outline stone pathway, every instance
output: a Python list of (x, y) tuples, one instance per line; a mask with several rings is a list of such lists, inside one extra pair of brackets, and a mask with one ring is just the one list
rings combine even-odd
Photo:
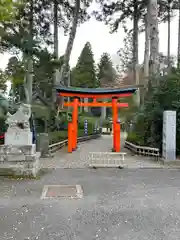
[(78, 149), (74, 152), (69, 154), (67, 152), (67, 148), (61, 150), (56, 153), (55, 154), (53, 158), (43, 159), (41, 159), (41, 166), (44, 168), (83, 168), (88, 167), (89, 161), (89, 157), (88, 159), (89, 152), (94, 152), (98, 151), (103, 152), (107, 152), (111, 151), (112, 145), (112, 137), (105, 135), (98, 139), (87, 141), (89, 142), (84, 142), (78, 145)]
[[(42, 168), (87, 168), (90, 162), (89, 156), (89, 152), (111, 152), (112, 144), (112, 136), (106, 135), (105, 135), (100, 138), (95, 140), (90, 140), (90, 141), (79, 144), (78, 149), (74, 152), (70, 154), (67, 153), (67, 149), (60, 150), (59, 152), (55, 153), (55, 155), (53, 158), (45, 159), (41, 159), (41, 164)], [(121, 147), (122, 151), (127, 152), (127, 155), (125, 157), (124, 168), (136, 169), (137, 168), (168, 168), (171, 166), (166, 166), (161, 163), (151, 159), (147, 157), (139, 156), (134, 156), (125, 149), (123, 149), (125, 138), (126, 140), (126, 134), (122, 134), (121, 137)]]

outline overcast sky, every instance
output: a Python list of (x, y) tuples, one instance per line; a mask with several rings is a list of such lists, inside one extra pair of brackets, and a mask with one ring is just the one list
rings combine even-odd
[[(103, 52), (109, 52), (112, 57), (114, 64), (118, 64), (119, 59), (116, 53), (119, 48), (122, 47), (124, 34), (122, 28), (119, 28), (119, 32), (112, 34), (109, 33), (109, 28), (102, 23), (98, 22), (93, 18), (91, 20), (85, 23), (78, 27), (77, 32), (70, 61), (71, 66), (75, 65), (82, 49), (86, 42), (88, 41), (91, 43), (94, 55), (95, 60), (97, 63), (100, 57)], [(171, 23), (171, 54), (176, 56), (177, 52), (178, 28), (178, 17), (175, 17)], [(167, 24), (162, 24), (159, 26), (160, 44), (160, 51), (167, 55)], [(61, 56), (64, 52), (67, 42), (68, 37), (63, 36), (63, 32), (60, 30), (59, 41), (59, 53)], [(143, 60), (144, 48), (144, 34), (141, 34), (139, 38), (139, 58), (141, 64)], [(3, 54), (5, 55), (0, 55), (0, 68), (4, 68), (7, 64), (9, 56), (8, 54)]]

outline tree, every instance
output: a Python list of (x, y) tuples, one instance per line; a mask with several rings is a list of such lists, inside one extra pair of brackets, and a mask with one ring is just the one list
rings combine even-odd
[[(55, 63), (50, 60), (54, 57), (47, 50), (43, 50), (45, 51), (38, 57), (40, 58), (35, 58), (33, 59), (34, 63), (34, 75), (33, 92), (37, 91), (43, 95), (46, 99), (51, 100), (52, 92), (52, 80), (54, 64)], [(11, 59), (10, 57), (6, 70), (6, 74), (8, 77), (12, 84), (11, 95), (13, 95), (15, 101), (16, 100), (21, 101), (25, 101), (24, 89), (23, 84), (24, 81), (25, 67), (23, 59), (19, 59), (16, 57), (12, 57)]]
[(70, 85), (77, 87), (83, 87), (92, 88), (97, 86), (97, 80), (96, 75), (95, 66), (92, 49), (91, 48), (91, 44), (88, 42), (87, 42), (84, 47), (81, 53), (76, 66), (72, 71), (72, 84)]
[(138, 110), (138, 106), (136, 100), (136, 92), (135, 95), (131, 96), (127, 98), (122, 98), (120, 102), (127, 102), (128, 104), (128, 108), (120, 108), (120, 118), (123, 120), (125, 120), (126, 124), (132, 123), (131, 122), (133, 119)]
[(169, 71), (172, 71), (175, 61), (175, 57), (171, 55), (169, 56), (167, 56), (160, 52), (159, 55), (159, 71), (161, 76), (167, 75), (167, 74), (171, 72)]
[(70, 30), (69, 37), (67, 45), (64, 56), (63, 63), (61, 70), (61, 77), (60, 81), (61, 83), (63, 79), (63, 84), (68, 85), (69, 85), (65, 78), (66, 73), (67, 75), (68, 70), (68, 66), (70, 58), (71, 52), (72, 52), (73, 44), (75, 39), (76, 33), (78, 22), (79, 17), (80, 13), (80, 0), (76, 0), (74, 10), (73, 16), (74, 16), (72, 23), (71, 32)]
[[(53, 54), (50, 54), (47, 49), (46, 49), (40, 57), (34, 61), (34, 83), (33, 87), (34, 91), (38, 91), (39, 92), (47, 99), (51, 101), (52, 96), (53, 80), (53, 74), (55, 66), (55, 62), (52, 61), (53, 57)], [(61, 65), (60, 62), (61, 62), (60, 60), (57, 64), (58, 69)]]
[(138, 35), (139, 31), (138, 28), (138, 24), (140, 19), (144, 14), (144, 10), (146, 3), (146, 1), (140, 0), (132, 0), (124, 1), (120, 0), (116, 1), (112, 1), (108, 4), (107, 1), (101, 0), (99, 0), (100, 6), (100, 12), (96, 12), (96, 16), (98, 20), (104, 21), (111, 26), (112, 32), (117, 31), (118, 28), (120, 24), (122, 24), (126, 33), (128, 30), (126, 24), (127, 20), (129, 20), (129, 19), (133, 21), (133, 25), (132, 36), (133, 36), (132, 41), (133, 48), (132, 57), (132, 67), (134, 75), (134, 78), (136, 78), (136, 66), (138, 63)]
[[(65, 33), (69, 32), (69, 37), (66, 48), (63, 58), (63, 64), (62, 64), (58, 66), (57, 64), (54, 70), (53, 83), (53, 87), (57, 84), (60, 84), (69, 86), (69, 82), (68, 78), (69, 74), (69, 62), (71, 53), (73, 46), (74, 40), (76, 35), (76, 31), (78, 24), (82, 23), (87, 20), (89, 16), (86, 11), (90, 4), (91, 4), (92, 0), (88, 1), (84, 0), (75, 0), (70, 2), (69, 0), (62, 1), (60, 2), (56, 0), (52, 0), (53, 4), (53, 8), (54, 30), (54, 58), (57, 63), (60, 60), (58, 54), (59, 45), (58, 42), (58, 27), (59, 25), (63, 27), (65, 31)], [(56, 99), (56, 95), (54, 89), (56, 88), (52, 87), (52, 106), (54, 109), (54, 104)]]
[[(59, 58), (59, 52), (58, 35), (58, 1), (56, 0), (54, 0), (53, 5), (53, 15), (54, 19), (53, 23), (54, 29), (54, 59), (57, 61)], [(58, 68), (55, 68), (53, 74), (53, 85), (54, 87), (57, 83), (58, 82), (59, 72)], [(56, 92), (55, 88), (52, 88), (52, 110), (55, 106), (56, 98)]]
[[(120, 24), (124, 27), (125, 33), (129, 30), (132, 31), (133, 38), (132, 45), (133, 45), (132, 66), (133, 72), (136, 73), (135, 68), (138, 63), (138, 33), (143, 30), (144, 31), (144, 21), (147, 14), (147, 5), (149, 11), (155, 3), (156, 12), (155, 17), (151, 17), (151, 21), (157, 17), (159, 21), (167, 21), (169, 15), (167, 14), (168, 10), (169, 2), (171, 0), (165, 1), (156, 1), (138, 0), (126, 0), (128, 1), (119, 0), (115, 1), (97, 0), (100, 5), (99, 10), (95, 12), (95, 17), (96, 15), (97, 20), (103, 21), (110, 26), (112, 32), (117, 31)], [(172, 13), (177, 7), (177, 0), (172, 0), (171, 5)], [(133, 29), (127, 29), (127, 20), (133, 20)], [(155, 49), (155, 39), (157, 40), (157, 36), (152, 42), (153, 37), (151, 37), (151, 50)], [(151, 68), (151, 73), (153, 68), (154, 72), (158, 64), (152, 63)], [(153, 54), (151, 54), (151, 61), (154, 57), (153, 63), (155, 59), (155, 51), (153, 50)], [(139, 24), (139, 20), (143, 20), (143, 24), (140, 28)], [(150, 30), (154, 28), (156, 24), (152, 22), (153, 26)], [(155, 31), (151, 31), (151, 35), (155, 33)], [(148, 21), (150, 20), (149, 15), (148, 17)], [(146, 65), (147, 67), (147, 60)], [(147, 50), (147, 44), (146, 47)], [(156, 30), (157, 32), (157, 27)]]
[[(22, 52), (25, 53), (38, 54), (42, 48), (42, 44), (46, 46), (46, 44), (50, 45), (51, 41), (50, 26), (50, 14), (48, 10), (47, 12), (48, 1), (44, 0), (37, 0), (36, 2), (33, 0), (26, 0), (23, 5), (18, 5), (17, 10), (16, 8), (17, 13), (13, 21), (9, 20), (10, 21), (1, 21), (1, 25), (5, 28), (5, 34), (2, 38), (1, 45), (1, 50), (8, 51), (12, 51), (16, 53)], [(33, 23), (33, 38), (29, 35), (30, 27), (30, 22)]]
[(162, 19), (165, 23), (167, 20), (167, 25), (168, 38), (167, 43), (168, 41), (167, 48), (167, 54), (168, 66), (168, 70), (172, 69), (171, 68), (171, 53), (170, 49), (171, 45), (171, 19), (176, 15), (176, 11), (174, 11), (178, 9), (178, 1), (176, 0), (161, 0), (161, 7), (164, 14), (162, 18)]
[(11, 57), (9, 60), (8, 64), (5, 70), (6, 75), (9, 80), (11, 81), (11, 97), (14, 103), (15, 102), (24, 101), (25, 97), (24, 90), (24, 86), (23, 86), (25, 70), (23, 62), (16, 57)]
[(6, 83), (8, 79), (7, 80), (7, 76), (6, 73), (1, 70), (0, 71), (0, 90), (6, 91), (7, 86)]
[(179, 14), (178, 18), (179, 16), (178, 23), (178, 44), (177, 59), (177, 67), (180, 68), (180, 0), (178, 2), (178, 16)]
[(150, 59), (151, 63), (150, 71), (150, 75), (156, 75), (158, 72), (159, 63), (158, 59), (159, 51), (159, 39), (158, 22), (158, 7), (157, 0), (151, 0), (149, 4), (150, 4), (149, 11), (150, 32)]
[[(107, 53), (103, 53), (101, 57), (100, 61), (98, 65), (98, 77), (99, 85), (103, 87), (104, 84), (112, 83), (115, 79), (116, 75), (115, 68), (114, 70), (110, 55)], [(106, 107), (102, 107), (101, 110), (101, 118), (104, 119), (106, 118)]]
[(176, 128), (177, 144), (176, 143), (177, 148), (176, 150), (178, 155), (180, 152), (180, 123), (179, 119), (180, 115), (180, 106), (179, 102), (180, 94), (180, 84), (179, 79), (180, 75), (178, 71), (176, 71), (168, 75), (159, 78), (159, 88), (154, 87), (154, 91), (152, 91), (151, 99), (145, 102), (144, 110), (138, 116), (136, 120), (135, 129), (134, 129), (136, 136), (136, 141), (137, 145), (139, 140), (141, 145), (156, 147), (162, 150), (162, 141), (163, 135), (162, 137), (163, 121), (163, 112), (166, 110), (175, 110), (177, 113), (177, 124)]
[(124, 43), (123, 47), (119, 49), (118, 54), (120, 57), (120, 64), (119, 68), (120, 66), (121, 71), (126, 72), (127, 70), (127, 69), (131, 68), (132, 70), (133, 56), (133, 39), (132, 32), (128, 33), (126, 37), (123, 39), (123, 43)]
[(108, 84), (106, 83), (113, 82), (115, 80), (116, 74), (115, 69), (113, 67), (112, 61), (110, 55), (107, 53), (103, 53), (101, 57), (100, 61), (98, 65), (98, 81), (99, 79), (101, 85), (102, 82)]
[(142, 100), (142, 104), (144, 104), (144, 94), (147, 89), (148, 80), (149, 76), (149, 63), (150, 55), (149, 57), (150, 51), (150, 31), (149, 14), (149, 4), (147, 7), (147, 12), (144, 18), (145, 26), (145, 41), (144, 58), (144, 66), (143, 68), (144, 72), (143, 70), (144, 76), (144, 85)]
[(48, 18), (49, 14), (46, 10), (47, 2), (46, 0), (39, 0), (35, 2), (34, 0), (26, 0), (23, 5), (19, 5), (17, 9), (18, 10), (13, 22), (9, 21), (2, 21), (1, 25), (2, 24), (6, 30), (6, 34), (2, 36), (1, 46), (2, 50), (6, 51), (9, 50), (18, 53), (22, 52), (22, 56), (24, 68), (24, 78), (23, 76), (24, 83), (24, 87), (26, 99), (24, 99), (27, 103), (31, 103), (32, 98), (33, 86), (33, 58), (34, 54), (39, 55), (42, 51), (41, 44), (51, 42), (47, 39), (50, 35), (47, 33), (49, 32), (50, 22)]
[(0, 22), (5, 20), (6, 21), (11, 19), (12, 21), (12, 17), (13, 19), (16, 13), (17, 7), (21, 2), (22, 4), (22, 1), (16, 0), (17, 1), (9, 0), (0, 0)]

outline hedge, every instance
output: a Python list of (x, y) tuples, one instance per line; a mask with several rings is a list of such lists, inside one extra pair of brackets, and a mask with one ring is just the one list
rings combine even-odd
[(133, 132), (130, 133), (129, 132), (126, 140), (127, 141), (131, 143), (136, 145), (143, 146), (144, 144), (144, 139), (141, 138), (137, 133)]
[[(95, 119), (91, 117), (81, 116), (80, 118), (79, 116), (78, 127), (78, 137), (83, 136), (84, 136), (84, 120), (87, 119), (88, 121), (88, 134), (93, 134), (94, 132)], [(57, 131), (51, 132), (49, 134), (49, 138), (50, 144), (56, 143), (57, 142), (62, 141), (68, 138), (68, 130), (59, 130), (61, 131)]]
[[(66, 131), (53, 131), (55, 132), (50, 132), (49, 135), (49, 143), (51, 144), (62, 141), (68, 138), (68, 132)], [(84, 136), (84, 129), (78, 129), (78, 137), (83, 136)], [(93, 131), (88, 131), (89, 136), (91, 134), (93, 134)]]

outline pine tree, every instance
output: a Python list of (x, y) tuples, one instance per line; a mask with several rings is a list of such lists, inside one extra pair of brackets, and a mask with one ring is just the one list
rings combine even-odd
[(87, 42), (84, 47), (81, 53), (76, 66), (72, 71), (72, 81), (71, 85), (74, 86), (79, 87), (83, 87), (92, 88), (97, 87), (97, 80), (96, 75), (95, 64), (92, 50), (91, 45), (89, 42)]
[(113, 82), (115, 80), (116, 74), (115, 69), (113, 67), (112, 61), (110, 55), (107, 53), (103, 53), (101, 57), (100, 61), (98, 65), (98, 79), (102, 85), (102, 83), (106, 83)]

